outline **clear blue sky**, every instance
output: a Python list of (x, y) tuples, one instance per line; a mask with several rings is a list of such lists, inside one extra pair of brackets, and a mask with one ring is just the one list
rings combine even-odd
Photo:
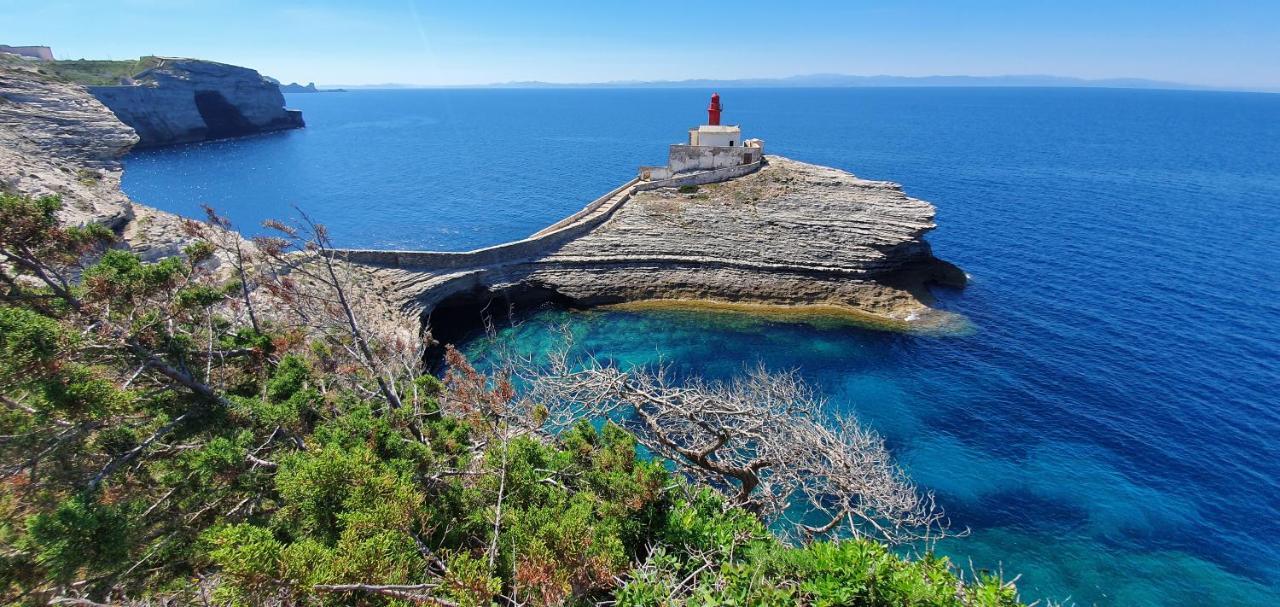
[(568, 82), (647, 79), (770, 77), (822, 72), (868, 75), (1046, 74), (1092, 78), (1140, 77), (1213, 85), (1280, 90), (1280, 0), (1154, 1), (916, 1), (696, 0), (495, 2), (488, 0), (367, 0), (363, 2), (263, 0), (0, 0), (0, 43), (51, 45), (59, 58), (131, 58), (148, 54), (198, 57), (249, 66), (286, 81), (349, 83), (473, 84), (517, 80)]

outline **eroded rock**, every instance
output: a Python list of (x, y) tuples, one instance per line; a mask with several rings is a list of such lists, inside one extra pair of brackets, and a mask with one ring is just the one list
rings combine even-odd
[[(759, 306), (805, 306), (883, 321), (901, 327), (936, 325), (951, 318), (933, 309), (928, 284), (964, 285), (965, 276), (956, 266), (935, 258), (924, 236), (935, 227), (933, 205), (905, 195), (896, 183), (863, 180), (845, 171), (770, 156), (768, 164), (755, 173), (686, 193), (671, 188), (639, 192), (617, 206), (606, 221), (565, 242), (550, 238), (544, 250), (508, 257), (470, 253), (458, 257), (487, 260), (472, 267), (430, 266), (436, 256), (409, 254), (390, 256), (359, 253), (350, 258), (367, 260), (389, 296), (410, 316), (417, 316), (434, 328), (437, 336), (453, 332), (441, 322), (458, 322), (460, 302), (480, 310), (493, 299), (509, 299), (528, 306), (534, 293), (569, 304), (588, 306), (636, 302), (710, 302)], [(451, 311), (445, 321), (436, 312), (441, 306)]]
[(90, 91), (125, 123), (132, 127), (140, 137), (139, 146), (144, 147), (226, 138), (303, 127), (301, 111), (286, 109), (278, 84), (252, 69), (208, 61), (177, 58), (156, 58), (157, 65), (140, 73), (127, 85), (90, 87)]

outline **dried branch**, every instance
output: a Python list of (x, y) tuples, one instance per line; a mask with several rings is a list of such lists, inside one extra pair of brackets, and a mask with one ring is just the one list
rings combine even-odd
[(830, 416), (827, 403), (794, 372), (770, 372), (759, 365), (730, 382), (709, 382), (695, 378), (674, 382), (663, 367), (621, 370), (590, 357), (570, 358), (568, 345), (543, 365), (515, 364), (522, 382), (529, 386), (521, 398), (510, 401), (505, 410), (505, 418), (536, 431), (549, 428), (558, 433), (578, 418), (610, 418), (633, 430), (639, 442), (655, 454), (674, 463), (688, 479), (720, 492), (730, 504), (748, 509), (767, 522), (787, 522), (795, 531), (794, 539), (809, 541), (819, 536), (848, 535), (871, 537), (890, 544), (932, 543), (947, 534), (947, 520), (930, 493), (920, 491), (894, 462), (882, 438), (850, 417)]

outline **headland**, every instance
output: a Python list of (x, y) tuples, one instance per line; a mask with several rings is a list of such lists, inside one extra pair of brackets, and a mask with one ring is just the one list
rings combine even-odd
[(421, 323), (437, 341), (447, 342), (481, 321), (480, 314), (549, 302), (577, 307), (642, 303), (646, 306), (716, 306), (759, 311), (773, 307), (901, 330), (928, 330), (954, 324), (956, 316), (935, 309), (928, 285), (964, 286), (966, 276), (959, 268), (935, 257), (924, 236), (936, 227), (934, 206), (906, 195), (897, 183), (861, 179), (845, 171), (764, 154), (764, 141), (742, 138), (741, 127), (719, 124), (719, 97), (714, 96), (707, 124), (690, 129), (688, 142), (671, 145), (667, 166), (641, 166), (638, 176), (587, 205), (583, 210), (525, 239), (467, 252), (338, 250), (345, 260), (368, 267), (372, 283), (408, 318)]

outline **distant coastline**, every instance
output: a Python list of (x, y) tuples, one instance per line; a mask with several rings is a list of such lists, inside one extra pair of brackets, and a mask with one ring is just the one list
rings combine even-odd
[(395, 83), (325, 85), (347, 89), (423, 89), (468, 88), (547, 89), (564, 88), (838, 88), (943, 87), (947, 88), (970, 87), (995, 88), (1101, 88), (1273, 93), (1280, 91), (1245, 87), (1222, 87), (1140, 78), (1119, 78), (1091, 79), (1046, 75), (970, 76), (966, 75), (902, 76), (881, 75), (867, 76), (836, 74), (810, 74), (773, 78), (660, 80), (635, 80), (596, 82), (564, 83), (539, 81), (517, 81), (482, 84), (448, 85), (430, 85)]
[(342, 92), (347, 92), (343, 89), (339, 88), (318, 88), (314, 82), (311, 82), (306, 85), (302, 85), (296, 82), (285, 84), (278, 84), (282, 93), (319, 93)]

